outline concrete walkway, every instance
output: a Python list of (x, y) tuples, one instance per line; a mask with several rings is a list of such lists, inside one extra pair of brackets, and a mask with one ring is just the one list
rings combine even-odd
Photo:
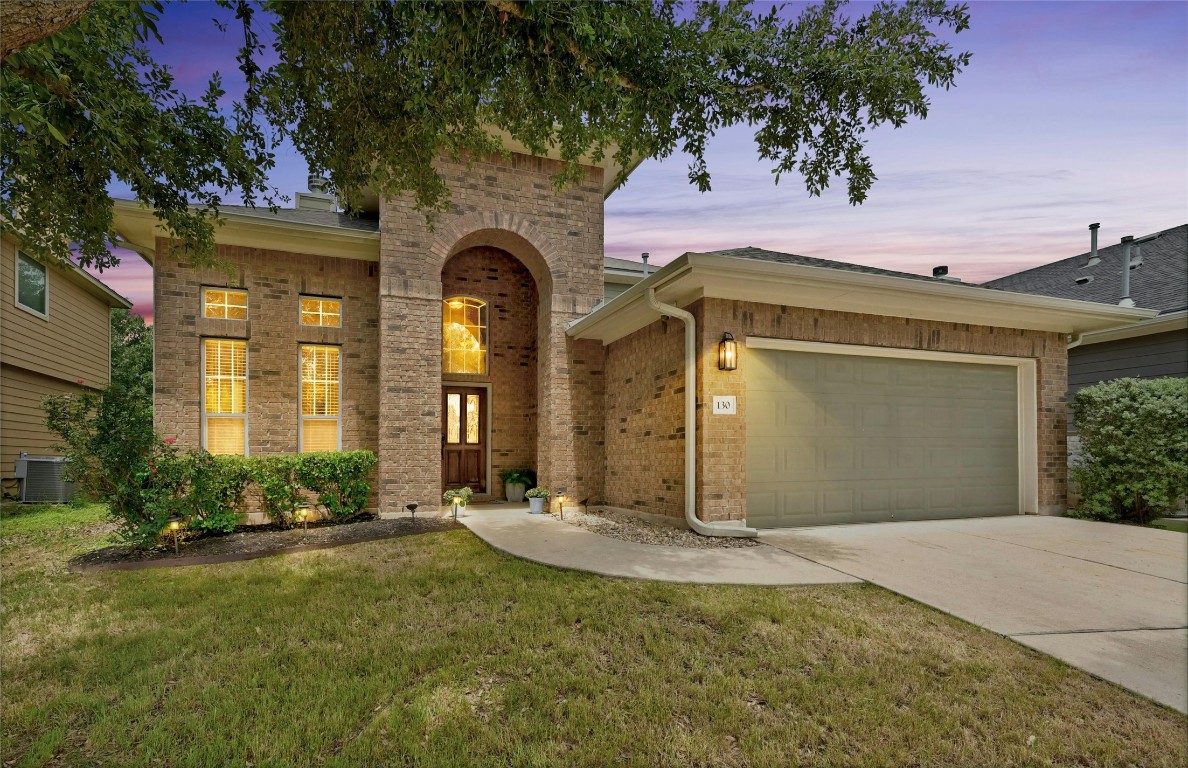
[(1182, 712), (1188, 712), (1188, 536), (1182, 533), (1053, 517), (1006, 517), (981, 519), (892, 523), (764, 531), (763, 542), (879, 585), (1010, 638)]
[(860, 579), (773, 547), (763, 546), (746, 548), (704, 549), (649, 545), (617, 540), (556, 520), (549, 516), (528, 514), (526, 507), (505, 506), (473, 507), (459, 520), (493, 548), (517, 557), (561, 568), (587, 571), (606, 576), (701, 584), (786, 585), (857, 583)]

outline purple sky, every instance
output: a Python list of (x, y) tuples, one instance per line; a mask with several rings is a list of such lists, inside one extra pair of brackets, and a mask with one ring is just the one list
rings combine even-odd
[[(702, 195), (686, 181), (687, 160), (677, 154), (663, 162), (646, 160), (606, 203), (605, 254), (630, 259), (647, 250), (658, 265), (689, 251), (751, 246), (921, 273), (946, 263), (952, 275), (978, 282), (1088, 250), (1087, 224), (1100, 220), (1102, 245), (1174, 226), (1188, 221), (1188, 4), (1177, 2), (973, 2), (972, 28), (954, 38), (955, 47), (975, 55), (953, 90), (933, 93), (930, 116), (898, 130), (875, 130), (868, 148), (878, 179), (864, 205), (850, 207), (842, 182), (818, 198), (809, 198), (799, 177), (787, 176), (775, 187), (768, 167), (759, 162), (746, 127), (720, 133), (709, 149), (714, 191)], [(213, 68), (234, 75), (235, 28), (224, 37), (207, 19), (229, 14), (209, 4), (168, 5), (159, 27), (166, 42), (158, 57), (175, 68), (180, 85), (197, 90)], [(151, 273), (137, 255), (122, 251), (123, 263), (101, 279), (134, 301), (138, 312), (151, 315)], [(286, 194), (305, 189), (306, 164), (290, 147), (282, 147), (272, 181)], [(115, 196), (129, 197), (127, 190), (113, 185)]]

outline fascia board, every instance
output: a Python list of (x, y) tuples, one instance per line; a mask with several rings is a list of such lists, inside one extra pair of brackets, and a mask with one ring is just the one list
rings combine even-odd
[(1126, 326), (1086, 333), (1080, 340), (1079, 346), (1101, 343), (1181, 330), (1188, 330), (1188, 309), (1161, 315)]
[(655, 315), (643, 300), (646, 289), (655, 287), (659, 300), (682, 307), (702, 297), (876, 315), (1073, 334), (1121, 326), (1153, 317), (1156, 311), (992, 290), (978, 287), (869, 274), (802, 265), (747, 260), (700, 253), (687, 253), (593, 312), (571, 324), (567, 332), (576, 338), (598, 338), (606, 345), (654, 321)]
[(1155, 316), (1157, 311), (993, 290), (977, 287), (774, 262), (739, 263), (745, 260), (706, 254), (688, 254), (693, 277), (706, 297), (888, 316), (1065, 333), (1080, 333), (1125, 325)]
[(596, 339), (608, 344), (633, 332), (655, 320), (658, 316), (646, 302), (646, 291), (650, 288), (655, 288), (658, 294), (666, 294), (672, 284), (679, 283), (689, 270), (686, 256), (681, 256), (632, 286), (618, 296), (570, 324), (567, 329), (567, 335), (579, 339)]

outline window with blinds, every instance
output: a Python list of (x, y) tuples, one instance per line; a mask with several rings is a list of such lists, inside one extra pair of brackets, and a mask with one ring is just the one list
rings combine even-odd
[(340, 299), (305, 296), (300, 296), (300, 324), (310, 326), (341, 327), (342, 303)]
[(336, 346), (302, 345), (300, 349), (300, 413), (301, 451), (306, 452), (340, 450), (340, 392), (341, 386), (340, 349)]
[(205, 449), (213, 454), (225, 454), (246, 455), (247, 361), (246, 341), (222, 339), (204, 339), (203, 344), (203, 440)]
[(206, 288), (203, 292), (203, 316), (209, 318), (240, 320), (246, 320), (248, 316), (247, 292), (242, 290)]

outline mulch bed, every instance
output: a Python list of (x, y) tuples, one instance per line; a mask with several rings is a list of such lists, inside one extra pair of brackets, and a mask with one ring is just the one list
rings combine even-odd
[(378, 540), (464, 528), (451, 519), (432, 517), (403, 517), (392, 519), (367, 519), (344, 524), (312, 525), (307, 529), (242, 528), (228, 535), (208, 537), (181, 543), (180, 554), (175, 554), (173, 547), (138, 551), (125, 545), (110, 546), (83, 554), (70, 560), (68, 567), (73, 572), (86, 572), (186, 566), (240, 561), (288, 553), (311, 551)]

